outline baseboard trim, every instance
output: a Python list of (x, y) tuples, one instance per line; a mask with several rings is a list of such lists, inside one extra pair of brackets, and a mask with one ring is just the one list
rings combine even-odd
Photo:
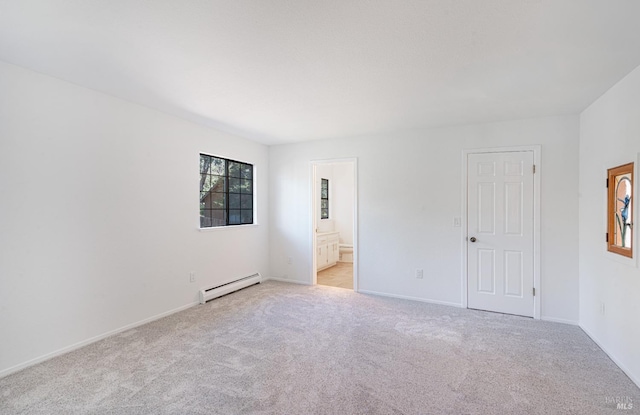
[(423, 302), (433, 304), (449, 306), (458, 308), (462, 308), (462, 304), (429, 299), (427, 299), (416, 297), (385, 293), (367, 290), (358, 290), (358, 293), (386, 297), (408, 300), (415, 301)]
[(154, 321), (168, 316), (185, 310), (194, 306), (199, 305), (199, 302), (195, 302), (170, 310), (122, 327), (87, 339), (62, 348), (52, 352), (0, 371), (0, 378), (2, 378), (32, 366), (73, 351), (111, 336)]
[(640, 379), (634, 376), (617, 357), (608, 351), (603, 345), (590, 331), (586, 329), (583, 325), (580, 324), (578, 325), (589, 338), (614, 362), (627, 376), (634, 383), (640, 388)]
[(292, 280), (283, 278), (275, 277), (268, 277), (263, 279), (263, 283), (265, 281), (269, 281), (269, 280), (287, 283), (290, 283), (302, 285), (311, 285), (310, 283), (302, 281), (296, 280)]
[(558, 323), (571, 325), (575, 326), (579, 326), (579, 324), (577, 321), (564, 319), (549, 317), (542, 316), (540, 319), (541, 321), (545, 321)]

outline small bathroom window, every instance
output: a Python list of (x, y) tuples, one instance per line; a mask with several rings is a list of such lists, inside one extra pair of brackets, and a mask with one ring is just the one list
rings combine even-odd
[(329, 180), (322, 178), (321, 181), (321, 219), (329, 219)]
[(633, 180), (634, 163), (625, 164), (608, 170), (607, 186), (608, 188), (608, 222), (607, 237), (608, 251), (631, 258), (633, 257)]

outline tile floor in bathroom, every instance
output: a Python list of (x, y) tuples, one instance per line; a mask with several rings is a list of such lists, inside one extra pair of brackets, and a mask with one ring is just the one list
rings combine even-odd
[(340, 288), (353, 289), (353, 263), (349, 262), (339, 262), (334, 266), (330, 267), (317, 273), (317, 284), (336, 287)]

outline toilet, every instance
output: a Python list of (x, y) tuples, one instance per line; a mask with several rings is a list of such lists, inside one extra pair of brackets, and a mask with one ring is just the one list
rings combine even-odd
[(351, 244), (346, 244), (340, 243), (339, 246), (339, 262), (353, 262), (353, 245)]

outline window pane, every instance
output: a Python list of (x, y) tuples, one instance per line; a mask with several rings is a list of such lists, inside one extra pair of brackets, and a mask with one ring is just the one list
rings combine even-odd
[(205, 192), (201, 192), (200, 195), (200, 205), (201, 209), (205, 208), (205, 205), (204, 207), (206, 196), (209, 194)]
[(200, 173), (203, 174), (208, 174), (209, 172), (211, 162), (212, 158), (213, 157), (201, 154), (200, 157)]
[(229, 178), (229, 192), (232, 193), (240, 193), (241, 187), (241, 179), (237, 178)]
[(241, 182), (241, 192), (245, 194), (249, 194), (253, 193), (252, 190), (252, 180), (246, 179), (242, 179)]
[(226, 225), (225, 215), (225, 211), (221, 209), (215, 209), (217, 210), (212, 210), (211, 209), (209, 218), (210, 218), (211, 227), (224, 226)]
[(209, 227), (211, 226), (209, 216), (209, 211), (202, 209), (200, 211), (200, 227), (202, 228)]
[(202, 209), (200, 216), (200, 227), (204, 228), (209, 227), (226, 226), (225, 211), (221, 209)]
[(229, 197), (229, 209), (239, 209), (240, 207), (240, 194), (230, 194)]
[(252, 224), (253, 222), (253, 211), (251, 210), (242, 210), (241, 213), (241, 218), (242, 224)]
[(211, 191), (214, 192), (225, 192), (225, 178), (222, 176), (212, 175), (211, 177), (210, 175)]
[(615, 177), (615, 187), (614, 191), (615, 197), (615, 209), (614, 244), (621, 247), (626, 248), (631, 246), (631, 214), (632, 210), (631, 199), (631, 174), (624, 174)]
[(249, 164), (243, 164), (242, 169), (242, 173), (241, 177), (247, 179), (253, 179), (253, 166)]
[(207, 175), (201, 175), (200, 182), (200, 192), (205, 192), (205, 193), (209, 191), (211, 187), (211, 176)]
[(218, 209), (225, 209), (225, 193), (209, 193), (204, 200), (207, 208)]
[(241, 211), (239, 210), (229, 210), (229, 225), (237, 224), (241, 224)]
[(233, 177), (240, 178), (241, 176), (242, 164), (237, 162), (229, 161), (229, 177)]
[(205, 209), (212, 209), (213, 207), (211, 203), (211, 193), (201, 193), (201, 207), (203, 207)]
[(321, 200), (321, 209), (327, 209), (328, 211), (328, 200)]
[(225, 159), (218, 158), (216, 157), (212, 157), (211, 167), (210, 170), (210, 174), (222, 176), (226, 175), (225, 170)]
[(206, 175), (201, 178), (201, 192), (225, 192), (224, 183), (224, 177), (222, 176)]
[(328, 209), (321, 209), (321, 219), (328, 219), (329, 217), (328, 213)]
[(245, 194), (241, 195), (241, 206), (239, 206), (243, 209), (252, 209), (253, 205), (253, 195), (243, 195)]

